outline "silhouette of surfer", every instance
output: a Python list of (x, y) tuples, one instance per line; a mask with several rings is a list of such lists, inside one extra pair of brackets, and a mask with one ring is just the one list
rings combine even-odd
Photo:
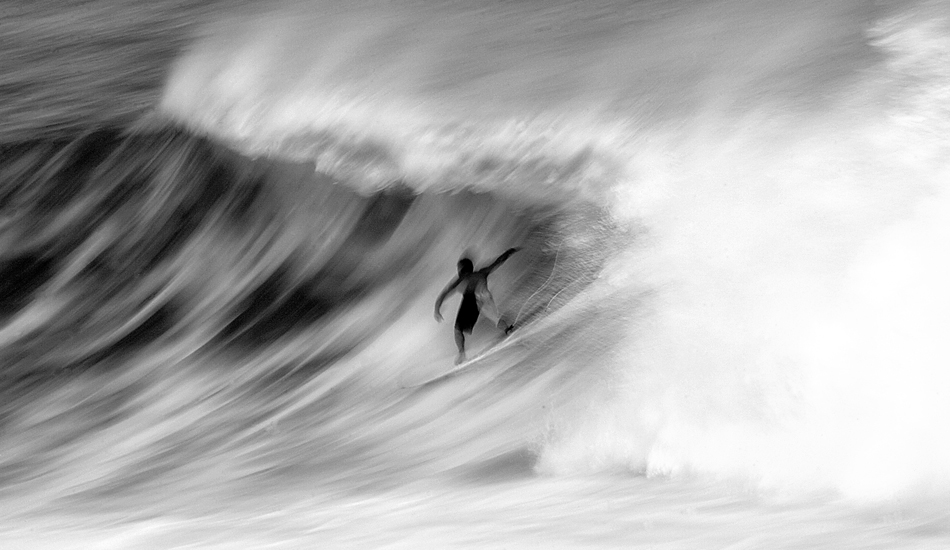
[(455, 340), (459, 353), (456, 364), (465, 362), (465, 334), (471, 334), (480, 313), (496, 324), (506, 335), (514, 329), (499, 313), (487, 285), (487, 277), (520, 248), (509, 248), (489, 265), (476, 271), (472, 260), (466, 257), (461, 258), (457, 265), (458, 277), (448, 284), (438, 297), (435, 304), (435, 320), (442, 322), (441, 307), (443, 302), (450, 293), (457, 291), (462, 294), (462, 299), (455, 322)]

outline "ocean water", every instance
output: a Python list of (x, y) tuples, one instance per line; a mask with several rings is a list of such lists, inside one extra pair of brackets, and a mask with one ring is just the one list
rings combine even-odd
[[(251, 2), (77, 0), (0, 3), (0, 546), (4, 548), (950, 548), (950, 290), (950, 4), (944, 2), (615, 1), (329, 2), (314, 0)], [(512, 245), (522, 248), (489, 279), (501, 312), (520, 327), (509, 346), (456, 377), (424, 384), (453, 367), (455, 296), (443, 305), (444, 323), (433, 320), (433, 303), (464, 253), (483, 265)], [(468, 346), (484, 350), (499, 334), (481, 320)]]

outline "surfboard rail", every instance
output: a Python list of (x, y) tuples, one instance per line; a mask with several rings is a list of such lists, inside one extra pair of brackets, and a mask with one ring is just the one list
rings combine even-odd
[(535, 323), (530, 323), (523, 327), (515, 329), (512, 333), (486, 347), (471, 357), (449, 370), (426, 378), (421, 381), (404, 385), (403, 388), (416, 388), (437, 383), (449, 379), (478, 366), (499, 353), (516, 345), (533, 335)]

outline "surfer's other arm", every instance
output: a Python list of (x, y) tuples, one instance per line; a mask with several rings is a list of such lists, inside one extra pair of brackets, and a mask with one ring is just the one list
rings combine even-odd
[(435, 319), (440, 323), (443, 319), (441, 312), (441, 307), (443, 302), (448, 295), (458, 287), (462, 280), (462, 279), (458, 277), (448, 284), (439, 295), (435, 303)]
[(490, 273), (499, 267), (512, 255), (521, 249), (518, 247), (514, 247), (508, 249), (498, 257), (488, 266), (479, 271)]

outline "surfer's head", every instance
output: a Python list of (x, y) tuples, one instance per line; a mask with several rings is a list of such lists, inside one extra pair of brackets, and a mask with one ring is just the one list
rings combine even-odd
[(463, 257), (458, 262), (457, 267), (459, 276), (471, 274), (474, 270), (473, 262), (469, 258)]

